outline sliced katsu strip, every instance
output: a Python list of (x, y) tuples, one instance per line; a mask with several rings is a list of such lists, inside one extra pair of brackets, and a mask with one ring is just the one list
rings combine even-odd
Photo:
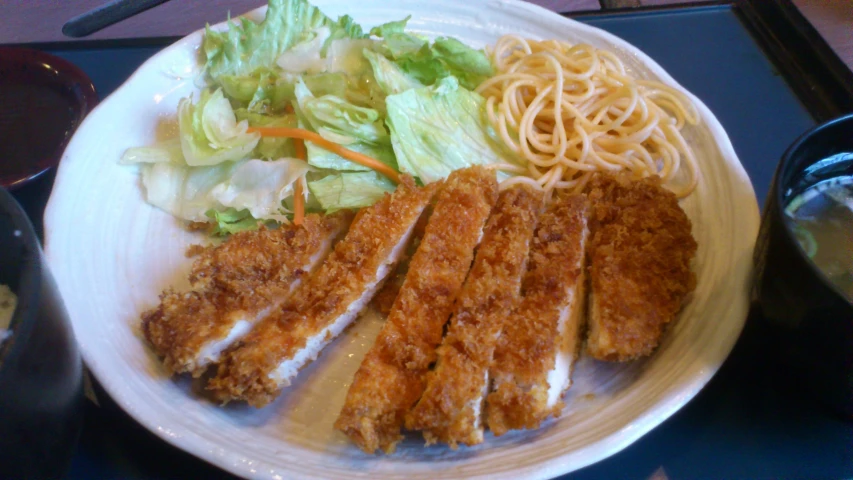
[(486, 220), (496, 200), (498, 189), (494, 173), (480, 167), (471, 167), (451, 174), (439, 192), (421, 244), (411, 260), (408, 273), (387, 320), (356, 374), (349, 389), (344, 406), (335, 426), (366, 452), (373, 453), (379, 448), (390, 454), (402, 438), (401, 430), (406, 412), (419, 398), (426, 384), (426, 374), (436, 357), (435, 347), (441, 342), (444, 327), (469, 269)]
[(390, 312), (394, 302), (405, 280), (406, 274), (408, 271), (408, 259), (404, 258), (391, 275), (387, 278), (382, 287), (373, 299), (372, 306), (382, 315), (387, 317)]
[(589, 252), (591, 288), (587, 351), (593, 357), (601, 360), (624, 361), (648, 355), (656, 348), (665, 326), (675, 318), (685, 298), (695, 287), (695, 276), (689, 267), (698, 247), (691, 233), (691, 222), (679, 206), (675, 195), (662, 187), (658, 176), (637, 181), (621, 176), (598, 174), (591, 179), (586, 191), (593, 206), (590, 225), (592, 232)]
[(536, 428), (551, 415), (558, 415), (562, 407), (561, 396), (570, 386), (573, 365), (578, 355), (584, 319), (583, 312), (585, 292), (584, 251), (588, 235), (587, 222), (587, 201), (582, 195), (568, 195), (555, 200), (541, 216), (531, 247), (528, 269), (522, 284), (522, 300), (504, 324), (504, 329), (498, 341), (490, 374), (493, 379), (492, 391), (487, 395), (486, 414), (489, 429), (496, 435), (501, 435), (512, 429)]
[(224, 355), (216, 376), (209, 383), (208, 388), (219, 401), (244, 400), (259, 408), (273, 400), (303, 366), (317, 357), (322, 348), (343, 331), (369, 302), (404, 251), (417, 221), (432, 197), (435, 187), (417, 188), (410, 177), (405, 177), (394, 193), (386, 196), (374, 205), (360, 211), (345, 238), (336, 245), (333, 253), (300, 287), (287, 302), (259, 323)]
[(185, 292), (166, 291), (161, 295), (159, 306), (142, 315), (142, 326), (145, 336), (158, 354), (164, 358), (165, 366), (173, 373), (191, 372), (195, 376), (200, 376), (209, 364), (217, 362), (222, 351), (248, 332), (255, 323), (284, 301), (308, 273), (328, 255), (335, 240), (343, 234), (352, 219), (352, 214), (344, 211), (330, 216), (308, 215), (301, 226), (287, 225), (271, 230), (262, 227), (257, 231), (236, 233), (219, 245), (202, 249), (199, 258), (195, 261), (189, 278), (192, 290)]
[(412, 234), (412, 238), (404, 254), (393, 273), (389, 275), (382, 287), (374, 298), (372, 303), (373, 307), (383, 315), (387, 317), (400, 290), (407, 274), (411, 258), (422, 240), (431, 211), (431, 207), (427, 207), (419, 219)]
[(529, 187), (521, 185), (502, 191), (487, 224), (473, 264), (457, 301), (448, 331), (437, 351), (437, 362), (434, 370), (427, 376), (427, 387), (417, 404), (406, 416), (406, 428), (413, 430), (422, 430), (427, 443), (444, 442), (455, 448), (458, 443), (473, 445), (483, 442), (482, 409), (488, 386), (488, 370), (492, 361), (494, 349), (505, 319), (520, 300), (521, 279), (526, 269), (529, 247), (542, 201), (542, 194)]

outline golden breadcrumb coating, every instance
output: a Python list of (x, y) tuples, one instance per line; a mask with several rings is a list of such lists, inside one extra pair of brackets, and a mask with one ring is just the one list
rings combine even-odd
[[(312, 337), (322, 334), (324, 330), (345, 314), (352, 304), (368, 293), (371, 286), (382, 280), (378, 276), (384, 266), (393, 271), (392, 251), (409, 239), (415, 223), (432, 197), (434, 188), (417, 188), (410, 177), (405, 177), (397, 189), (372, 206), (360, 211), (345, 238), (336, 245), (334, 251), (327, 259), (296, 291), (286, 303), (255, 326), (252, 331), (227, 352), (220, 364), (217, 374), (208, 384), (208, 388), (219, 401), (244, 400), (257, 407), (267, 404), (277, 396), (281, 389), (289, 384), (289, 378), (277, 378), (274, 373), (283, 362), (293, 359)], [(326, 329), (326, 342), (333, 335)]]
[(662, 187), (659, 176), (633, 181), (624, 176), (596, 174), (585, 189), (593, 207), (590, 224), (592, 235), (589, 252), (590, 264), (591, 294), (587, 351), (593, 357), (601, 360), (626, 361), (650, 354), (656, 348), (665, 326), (675, 318), (685, 298), (695, 287), (695, 276), (689, 267), (698, 247), (691, 233), (691, 222), (680, 207), (675, 195)]
[[(553, 388), (560, 388), (559, 394), (570, 385), (571, 363), (576, 359), (580, 344), (583, 318), (585, 244), (588, 234), (586, 218), (588, 210), (586, 198), (581, 195), (568, 195), (556, 199), (541, 216), (531, 245), (527, 271), (522, 284), (522, 301), (506, 321), (495, 351), (490, 373), (494, 380), (492, 391), (487, 395), (486, 416), (489, 429), (498, 437), (511, 429), (536, 428), (551, 415), (558, 415), (562, 407), (562, 401), (549, 401), (549, 391)], [(549, 383), (549, 374), (560, 361), (560, 355), (564, 355), (569, 362), (567, 378), (554, 379), (560, 384), (553, 386)]]
[(427, 376), (427, 387), (417, 404), (406, 416), (406, 429), (422, 430), (427, 443), (444, 442), (456, 449), (458, 443), (473, 445), (483, 442), (483, 429), (481, 412), (487, 391), (489, 367), (492, 361), (494, 349), (504, 321), (520, 299), (521, 279), (526, 269), (529, 247), (542, 201), (542, 194), (529, 187), (520, 185), (502, 191), (487, 224), (473, 264), (457, 301), (448, 331), (437, 351), (438, 358), (435, 369)]
[(142, 314), (142, 330), (157, 354), (163, 357), (166, 368), (173, 373), (192, 372), (196, 377), (204, 372), (206, 365), (198, 359), (200, 353), (209, 343), (224, 340), (236, 323), (244, 318), (254, 318), (267, 308), (283, 301), (302, 277), (330, 251), (332, 241), (346, 229), (353, 217), (347, 211), (328, 216), (308, 215), (301, 226), (283, 225), (279, 228), (235, 233), (221, 244), (201, 249), (193, 248), (191, 253), (199, 256), (194, 263), (189, 278), (192, 290), (185, 292), (167, 290), (161, 295), (159, 306)]
[(390, 454), (402, 438), (401, 431), (405, 413), (419, 398), (425, 386), (425, 376), (436, 357), (436, 346), (440, 343), (445, 325), (469, 269), (486, 220), (497, 197), (498, 187), (494, 173), (481, 167), (472, 167), (451, 173), (439, 192), (422, 241), (411, 260), (408, 273), (385, 324), (356, 374), (349, 389), (344, 406), (335, 426), (366, 452), (373, 453), (379, 448)]
[(399, 262), (395, 271), (391, 274), (373, 300), (372, 305), (379, 313), (386, 317), (390, 312), (394, 302), (405, 279), (411, 258), (422, 240), (427, 222), (431, 213), (431, 209), (429, 206), (421, 216), (418, 221), (413, 232), (411, 242), (407, 248), (404, 256)]

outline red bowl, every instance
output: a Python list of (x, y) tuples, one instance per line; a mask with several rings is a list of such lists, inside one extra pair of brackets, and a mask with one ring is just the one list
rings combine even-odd
[(30, 181), (57, 165), (69, 139), (83, 119), (98, 101), (94, 86), (88, 76), (80, 69), (68, 61), (47, 53), (32, 49), (16, 47), (0, 47), (0, 143), (3, 154), (0, 158), (0, 185), (12, 190)]

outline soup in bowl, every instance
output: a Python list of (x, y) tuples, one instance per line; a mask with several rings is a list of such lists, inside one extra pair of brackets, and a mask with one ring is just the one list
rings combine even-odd
[(776, 170), (765, 207), (754, 257), (755, 268), (754, 295), (760, 310), (760, 320), (769, 327), (767, 342), (772, 345), (785, 369), (798, 379), (811, 398), (818, 399), (846, 417), (853, 419), (853, 196), (853, 113), (820, 125), (801, 136), (784, 154)]

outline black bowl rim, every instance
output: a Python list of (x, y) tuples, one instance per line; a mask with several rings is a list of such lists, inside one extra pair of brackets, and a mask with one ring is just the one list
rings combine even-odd
[(34, 314), (37, 310), (40, 297), (41, 267), (40, 244), (29, 219), (19, 204), (6, 188), (0, 188), (0, 215), (9, 215), (16, 230), (21, 232), (20, 236), (24, 246), (24, 257), (22, 261), (20, 280), (16, 294), (17, 302), (9, 327), (12, 335), (0, 344), (0, 370), (9, 359), (13, 359), (24, 349), (35, 326)]
[[(785, 218), (784, 209), (784, 189), (781, 182), (781, 177), (786, 168), (791, 164), (794, 154), (815, 136), (825, 130), (848, 122), (853, 133), (853, 113), (848, 113), (812, 127), (795, 140), (782, 155), (776, 174), (776, 180), (774, 190), (771, 194), (775, 196), (776, 207), (785, 231), (789, 239), (793, 243), (813, 274), (820, 280), (822, 284), (843, 301), (853, 305), (853, 301), (834, 283), (826, 275), (808, 256), (802, 245), (796, 238), (791, 225)], [(817, 161), (822, 159), (814, 159)]]
[(60, 76), (65, 77), (69, 83), (79, 84), (81, 94), (77, 99), (76, 124), (66, 139), (56, 146), (53, 154), (47, 158), (34, 159), (41, 167), (37, 172), (14, 174), (10, 174), (8, 179), (4, 179), (0, 186), (12, 190), (16, 189), (31, 182), (57, 166), (75, 130), (80, 126), (87, 115), (98, 104), (98, 96), (91, 78), (78, 66), (62, 58), (44, 51), (18, 46), (0, 46), (0, 58), (9, 63), (26, 61), (32, 63), (41, 63), (48, 64), (54, 68)]

